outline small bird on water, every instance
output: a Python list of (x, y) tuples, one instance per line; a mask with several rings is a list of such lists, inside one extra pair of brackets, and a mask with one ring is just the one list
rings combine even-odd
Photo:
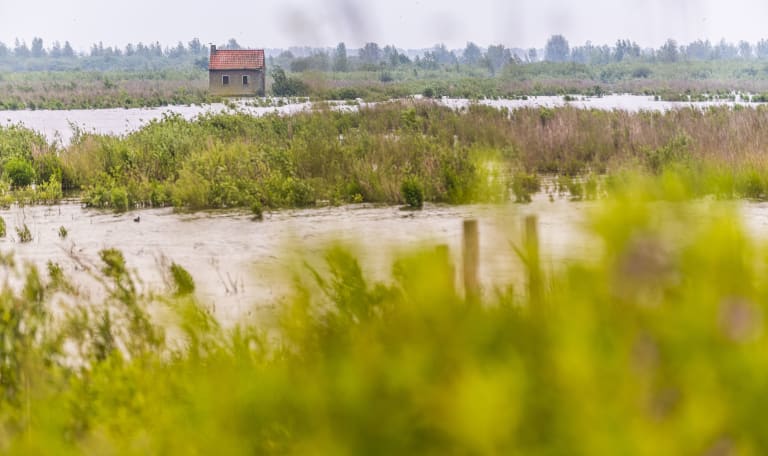
[(137, 216), (137, 217), (132, 220), (137, 223), (140, 222), (140, 216)]

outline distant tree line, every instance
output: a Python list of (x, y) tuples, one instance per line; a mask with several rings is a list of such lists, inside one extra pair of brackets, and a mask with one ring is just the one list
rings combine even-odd
[[(159, 42), (149, 43), (129, 43), (123, 48), (115, 46), (106, 46), (101, 42), (92, 44), (88, 51), (75, 51), (69, 41), (61, 42), (55, 41), (46, 47), (41, 37), (34, 37), (29, 46), (25, 41), (16, 39), (13, 46), (0, 42), (0, 70), (11, 71), (115, 70), (156, 69), (174, 67), (207, 67), (209, 50), (208, 46), (202, 44), (197, 37), (186, 43), (179, 42), (174, 46), (162, 46)], [(223, 48), (240, 45), (232, 38)]]
[(728, 42), (724, 39), (714, 44), (707, 40), (697, 40), (686, 45), (679, 45), (675, 39), (669, 39), (658, 48), (642, 48), (634, 41), (619, 39), (614, 46), (604, 45), (600, 46), (594, 45), (589, 41), (583, 45), (570, 48), (567, 40), (561, 35), (554, 35), (546, 42), (544, 60), (554, 62), (564, 62), (568, 61), (585, 64), (601, 64), (616, 63), (628, 60), (656, 63), (672, 63), (680, 61), (707, 61), (768, 59), (768, 40), (763, 39), (754, 44), (742, 40), (736, 44)]
[[(628, 39), (618, 39), (614, 45), (597, 45), (590, 42), (572, 47), (563, 35), (557, 34), (548, 39), (543, 49), (515, 49), (496, 44), (484, 48), (470, 41), (463, 49), (448, 49), (445, 44), (437, 44), (431, 48), (414, 51), (406, 51), (390, 44), (382, 47), (377, 42), (369, 42), (359, 49), (349, 50), (343, 41), (334, 48), (294, 48), (287, 50), (272, 50), (268, 64), (298, 73), (309, 71), (339, 72), (360, 71), (380, 71), (382, 80), (387, 82), (389, 70), (402, 67), (411, 68), (415, 71), (468, 67), (486, 70), (492, 76), (508, 65), (517, 65), (542, 61), (559, 63), (570, 62), (588, 65), (601, 65), (623, 62), (670, 63), (688, 61), (768, 60), (768, 38), (752, 43), (741, 41), (735, 44), (722, 40), (714, 44), (707, 40), (698, 40), (683, 46), (671, 38), (658, 48), (642, 48), (635, 42)], [(86, 51), (76, 51), (69, 41), (44, 43), (42, 38), (34, 37), (30, 43), (17, 39), (11, 44), (0, 42), (0, 71), (133, 70), (146, 70), (170, 68), (208, 68), (209, 47), (197, 38), (171, 46), (163, 46), (157, 41), (150, 43), (130, 43), (123, 47), (105, 45), (101, 42), (92, 44)], [(224, 49), (239, 49), (243, 48), (234, 38), (217, 46)]]

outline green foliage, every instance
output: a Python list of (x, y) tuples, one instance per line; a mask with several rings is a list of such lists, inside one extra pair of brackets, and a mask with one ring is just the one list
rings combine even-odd
[[(562, 175), (557, 178), (558, 193), (567, 194), (571, 200), (579, 201), (585, 198), (586, 190), (585, 186), (580, 182), (578, 178), (574, 178), (570, 176)], [(596, 189), (592, 192), (596, 194)]]
[(597, 177), (593, 174), (589, 174), (586, 179), (584, 183), (584, 192), (586, 200), (595, 200), (598, 196), (599, 185)]
[(110, 191), (109, 201), (112, 208), (117, 212), (124, 212), (128, 210), (129, 206), (129, 201), (128, 194), (125, 188), (119, 187), (113, 187)]
[(19, 125), (12, 125), (8, 126), (0, 126), (0, 159), (4, 162), (11, 158), (15, 158), (27, 160), (31, 160), (33, 156), (33, 151), (45, 151), (50, 149), (43, 135)]
[(424, 191), (423, 186), (417, 176), (409, 176), (401, 183), (401, 194), (404, 201), (411, 209), (420, 209), (423, 207), (424, 195)]
[(517, 173), (512, 180), (512, 187), (515, 198), (515, 202), (520, 203), (530, 203), (532, 200), (532, 194), (537, 193), (540, 189), (540, 181), (537, 175), (524, 173)]
[(21, 227), (17, 226), (16, 229), (17, 236), (20, 243), (30, 243), (33, 239), (32, 233), (25, 222)]
[(189, 272), (181, 266), (173, 262), (170, 267), (170, 271), (176, 296), (188, 295), (193, 293), (195, 289), (195, 284), (194, 280)]
[(304, 96), (308, 94), (309, 90), (308, 86), (300, 79), (293, 77), (287, 77), (284, 70), (278, 66), (272, 69), (271, 75), (273, 80), (272, 85), (272, 93), (276, 96), (286, 97), (297, 96)]
[(7, 232), (6, 223), (4, 218), (0, 217), (0, 238), (2, 238), (6, 237)]
[(61, 226), (60, 226), (58, 230), (58, 234), (59, 238), (63, 240), (67, 238), (68, 236), (68, 231), (63, 225)]
[(658, 149), (646, 152), (646, 159), (647, 165), (650, 171), (657, 174), (664, 170), (667, 167), (673, 165), (686, 165), (691, 159), (690, 149), (691, 139), (684, 135), (680, 135), (671, 139), (669, 143)]
[[(95, 207), (112, 207), (112, 188), (126, 189), (130, 207), (171, 204), (188, 209), (249, 207), (256, 201), (269, 208), (312, 206), (316, 201), (345, 202), (401, 202), (400, 185), (409, 174), (420, 175), (425, 199), (458, 203), (500, 199), (488, 185), (503, 186), (501, 166), (491, 165), (486, 152), (481, 156), (474, 151), (493, 149), (476, 147), (455, 147), (460, 143), (454, 136), (454, 127), (460, 114), (438, 106), (393, 104), (368, 109), (359, 113), (322, 111), (289, 116), (269, 116), (258, 118), (242, 113), (204, 115), (190, 122), (178, 116), (167, 116), (122, 139), (102, 136), (85, 136), (62, 157), (62, 166), (86, 187), (85, 200)], [(485, 133), (492, 131), (489, 124), (476, 139), (469, 136), (468, 145), (486, 142)], [(478, 135), (476, 130), (464, 135)]]
[(258, 221), (262, 221), (264, 217), (263, 211), (263, 207), (259, 201), (256, 201), (251, 204), (251, 212), (253, 215), (253, 220)]
[(768, 121), (768, 110), (719, 108), (633, 113), (565, 108), (521, 108), (511, 112), (477, 104), (457, 111), (429, 101), (385, 103), (361, 108), (358, 112), (340, 112), (320, 104), (315, 111), (288, 116), (269, 115), (259, 118), (241, 112), (204, 114), (190, 121), (178, 115), (167, 115), (124, 137), (78, 133), (66, 151), (38, 143), (39, 138), (20, 127), (0, 133), (0, 145), (5, 137), (9, 152), (6, 162), (37, 170), (37, 186), (11, 190), (0, 182), (0, 205), (59, 202), (65, 189), (83, 189), (83, 200), (90, 206), (121, 210), (172, 205), (183, 209), (250, 208), (257, 200), (264, 208), (301, 207), (322, 203), (379, 202), (394, 204), (404, 201), (400, 186), (408, 176), (418, 176), (423, 189), (423, 200), (456, 204), (503, 201), (511, 188), (519, 201), (526, 201), (536, 189), (515, 181), (512, 169), (524, 174), (569, 176), (572, 180), (571, 195), (592, 199), (598, 188), (583, 176), (616, 174), (625, 169), (641, 170), (661, 176), (670, 171), (681, 171), (698, 184), (695, 194), (762, 199), (768, 197), (760, 176), (767, 171), (760, 144), (768, 142), (768, 135), (755, 126)]
[(35, 175), (35, 171), (30, 162), (20, 157), (14, 157), (6, 161), (4, 167), (4, 175), (14, 186), (19, 188), (31, 185), (34, 181)]

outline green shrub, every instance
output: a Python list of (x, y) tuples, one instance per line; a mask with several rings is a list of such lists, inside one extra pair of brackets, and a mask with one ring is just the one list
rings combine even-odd
[(6, 237), (7, 232), (6, 225), (4, 218), (0, 217), (0, 238), (2, 238)]
[(178, 296), (188, 295), (193, 293), (195, 289), (195, 284), (194, 280), (189, 272), (181, 266), (175, 263), (171, 263), (170, 270), (174, 288), (174, 293)]
[(110, 191), (109, 199), (110, 205), (116, 212), (126, 212), (129, 208), (129, 200), (128, 193), (126, 189), (122, 187), (113, 187)]
[(513, 178), (512, 183), (512, 187), (515, 198), (515, 202), (520, 203), (530, 203), (532, 200), (532, 195), (540, 191), (540, 181), (537, 175), (524, 173), (517, 173)]
[(285, 97), (304, 96), (309, 93), (309, 88), (302, 80), (294, 77), (287, 77), (283, 69), (279, 67), (275, 67), (271, 73), (273, 79), (272, 86), (272, 93), (276, 96)]
[(20, 243), (30, 243), (33, 239), (32, 233), (26, 223), (20, 227), (16, 227), (16, 231), (18, 239)]
[(34, 182), (35, 176), (35, 171), (31, 163), (24, 159), (19, 157), (13, 157), (6, 162), (4, 166), (4, 175), (10, 180), (14, 187), (25, 187), (30, 185)]
[(251, 208), (251, 212), (253, 216), (253, 220), (260, 221), (262, 221), (264, 217), (263, 211), (263, 207), (259, 201), (256, 201), (252, 203)]
[(584, 192), (586, 200), (595, 200), (598, 196), (598, 189), (599, 185), (596, 176), (592, 174), (589, 174), (584, 184)]
[(420, 209), (423, 207), (424, 197), (424, 190), (423, 185), (417, 176), (409, 176), (401, 183), (401, 196), (405, 203), (412, 209)]

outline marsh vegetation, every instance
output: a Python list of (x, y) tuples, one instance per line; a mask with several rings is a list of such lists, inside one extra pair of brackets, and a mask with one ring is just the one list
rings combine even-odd
[[(624, 173), (637, 172), (656, 179), (671, 171), (690, 180), (692, 195), (762, 200), (768, 196), (763, 153), (768, 110), (762, 107), (729, 106), (675, 109), (663, 112), (604, 111), (595, 109), (530, 107), (510, 110), (472, 104), (454, 110), (426, 100), (361, 106), (352, 112), (318, 104), (313, 110), (288, 116), (270, 115), (259, 117), (236, 111), (203, 114), (190, 120), (171, 113), (123, 136), (103, 135), (76, 130), (71, 144), (50, 143), (42, 136), (17, 124), (0, 128), (0, 198), (4, 204), (56, 203), (69, 191), (78, 191), (86, 205), (122, 211), (145, 207), (173, 206), (185, 210), (227, 208), (268, 209), (367, 202), (419, 206), (421, 201), (454, 204), (507, 201), (512, 194), (522, 203), (538, 190), (569, 194), (575, 199), (591, 199), (621, 187)], [(554, 185), (541, 186), (540, 177), (555, 178)]]

